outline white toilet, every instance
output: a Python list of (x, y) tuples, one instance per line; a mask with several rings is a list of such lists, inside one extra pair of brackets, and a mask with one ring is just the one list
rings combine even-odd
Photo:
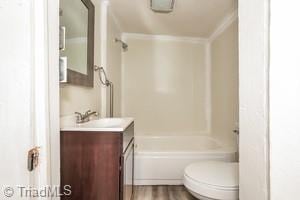
[(239, 196), (238, 163), (234, 163), (217, 161), (205, 161), (192, 164), (186, 167), (184, 173), (184, 179), (183, 181), (185, 186), (189, 191), (192, 195), (201, 200), (238, 200)]

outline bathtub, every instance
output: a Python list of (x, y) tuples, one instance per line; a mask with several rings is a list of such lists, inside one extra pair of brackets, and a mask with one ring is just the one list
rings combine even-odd
[(148, 137), (144, 136), (142, 137), (135, 137), (135, 168), (134, 179), (136, 185), (181, 185), (182, 183), (183, 172), (185, 167), (190, 164), (198, 161), (209, 160), (227, 161), (230, 162), (235, 161), (236, 153), (236, 148), (222, 144), (222, 142), (207, 136), (197, 136), (179, 137), (175, 136), (157, 137)]

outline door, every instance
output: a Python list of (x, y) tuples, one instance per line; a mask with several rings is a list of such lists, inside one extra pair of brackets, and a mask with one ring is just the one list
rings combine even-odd
[[(49, 172), (48, 147), (48, 128), (49, 124), (48, 115), (48, 89), (47, 75), (48, 67), (47, 62), (46, 17), (46, 5), (47, 1), (38, 1), (10, 0), (10, 1), (0, 1), (0, 23), (1, 27), (0, 36), (0, 129), (0, 156), (1, 160), (0, 173), (0, 199), (4, 199), (8, 197), (15, 200), (22, 199), (30, 199), (34, 194), (29, 192), (23, 193), (26, 189), (43, 187), (50, 184)], [(28, 160), (27, 155), (29, 150), (38, 145), (40, 149), (39, 164), (36, 169), (30, 172), (28, 169)]]
[(61, 171), (62, 185), (71, 185), (72, 195), (62, 196), (62, 200), (120, 200), (120, 192), (119, 187), (120, 179), (119, 175), (120, 171), (120, 158), (122, 154), (120, 146), (121, 142), (121, 137), (119, 133), (103, 132), (81, 132), (63, 131), (61, 134)]

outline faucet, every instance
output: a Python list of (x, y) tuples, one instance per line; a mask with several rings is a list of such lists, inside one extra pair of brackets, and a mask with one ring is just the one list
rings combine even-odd
[(75, 112), (76, 116), (76, 123), (79, 124), (84, 123), (90, 121), (90, 116), (95, 115), (93, 116), (98, 116), (98, 113), (94, 111), (93, 113), (91, 110), (89, 110), (87, 111), (83, 114), (79, 112)]

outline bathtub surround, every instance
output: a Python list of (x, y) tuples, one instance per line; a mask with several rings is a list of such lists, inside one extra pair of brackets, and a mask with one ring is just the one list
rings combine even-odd
[(132, 116), (136, 118), (136, 135), (160, 136), (163, 135), (196, 135), (200, 133), (207, 134), (209, 126), (209, 117), (207, 116), (209, 105), (207, 94), (207, 72), (208, 68), (206, 60), (206, 43), (202, 39), (161, 36), (153, 36), (138, 34), (124, 34), (122, 39), (126, 41), (130, 47), (129, 51), (123, 53), (122, 61), (123, 63), (122, 85), (123, 85), (122, 111), (123, 116)]
[[(236, 145), (236, 136), (232, 131), (238, 127), (238, 33), (237, 10), (227, 15), (215, 29), (209, 38), (178, 37), (174, 36), (137, 34), (131, 33), (123, 33), (123, 39), (131, 46), (130, 51), (123, 54), (122, 61), (122, 83), (123, 87), (122, 92), (122, 112), (124, 116), (136, 116), (137, 126), (136, 125), (137, 135), (145, 136), (188, 135), (204, 135), (211, 134), (216, 138), (225, 140), (229, 145)], [(152, 127), (150, 124), (156, 124)]]
[(238, 82), (238, 22), (239, 21), (235, 20), (229, 26), (212, 41), (211, 46), (211, 94), (212, 105), (211, 103), (212, 111), (212, 134), (216, 137), (220, 139), (225, 140), (232, 143), (232, 145), (236, 145), (236, 134), (232, 131), (238, 128), (239, 115), (238, 113), (239, 111)]

